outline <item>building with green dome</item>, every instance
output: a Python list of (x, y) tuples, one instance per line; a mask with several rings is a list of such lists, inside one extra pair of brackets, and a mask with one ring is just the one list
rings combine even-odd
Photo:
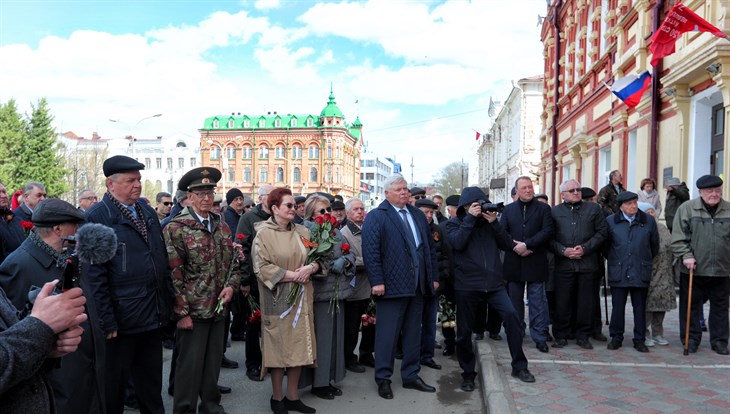
[(224, 192), (233, 187), (241, 189), (244, 193), (255, 194), (258, 187), (268, 184), (280, 187), (287, 186), (296, 195), (319, 191), (342, 195), (344, 199), (360, 196), (360, 156), (363, 147), (362, 124), (358, 116), (350, 125), (336, 103), (334, 94), (331, 89), (328, 102), (319, 114), (280, 114), (276, 112), (255, 115), (236, 113), (207, 117), (200, 131), (202, 165), (218, 168), (223, 172), (223, 177), (219, 184), (220, 190)]

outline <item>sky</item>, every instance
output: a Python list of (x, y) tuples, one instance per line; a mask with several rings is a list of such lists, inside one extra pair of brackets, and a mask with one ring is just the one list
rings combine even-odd
[(476, 131), (485, 133), (491, 125), (487, 111), (490, 99), (504, 101), (518, 79), (542, 74), (544, 70), (538, 15), (546, 15), (545, 0), (381, 0), (359, 1), (254, 0), (245, 1), (147, 0), (0, 0), (0, 103), (14, 98), (22, 112), (30, 112), (30, 105), (46, 97), (59, 132), (71, 131), (86, 138), (96, 132), (104, 138), (119, 138), (131, 133), (140, 139), (181, 134), (197, 138), (205, 118), (235, 112), (257, 116), (270, 111), (319, 114), (327, 102), (331, 87), (348, 124), (360, 117), (367, 151), (401, 162), (406, 180), (427, 184), (447, 164), (463, 160), (476, 168)]

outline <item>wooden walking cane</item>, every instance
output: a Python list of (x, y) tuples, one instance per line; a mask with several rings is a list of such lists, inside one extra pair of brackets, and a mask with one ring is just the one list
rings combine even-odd
[(688, 294), (687, 303), (686, 321), (685, 328), (685, 333), (684, 350), (683, 355), (689, 355), (688, 347), (689, 345), (689, 336), (690, 318), (692, 297), (693, 277), (693, 269), (690, 269), (689, 278)]

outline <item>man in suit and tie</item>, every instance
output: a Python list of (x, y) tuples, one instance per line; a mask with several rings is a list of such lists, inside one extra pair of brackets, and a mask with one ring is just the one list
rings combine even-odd
[(423, 382), (419, 375), (421, 324), (424, 294), (431, 294), (438, 286), (438, 263), (434, 244), (425, 216), (420, 210), (409, 204), (410, 195), (406, 181), (401, 175), (392, 175), (384, 183), (386, 200), (368, 214), (363, 226), (362, 235), (363, 256), (371, 287), (372, 294), (375, 298), (378, 321), (376, 325), (375, 346), (375, 380), (378, 385), (378, 393), (383, 398), (392, 400), (391, 377), (393, 372), (394, 352), (399, 335), (402, 334), (403, 358), (401, 365), (401, 375), (403, 387), (426, 392), (435, 392), (435, 388)]

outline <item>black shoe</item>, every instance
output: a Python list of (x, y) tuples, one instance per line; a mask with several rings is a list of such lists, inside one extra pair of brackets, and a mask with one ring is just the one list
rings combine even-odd
[(576, 339), (575, 334), (569, 334), (567, 335), (566, 335), (565, 339), (568, 340), (572, 340)]
[(412, 382), (403, 383), (403, 388), (414, 389), (419, 391), (432, 393), (436, 391), (436, 388), (427, 384), (420, 378)]
[(403, 358), (403, 352), (401, 351), (396, 351), (394, 357), (395, 359), (402, 360)]
[(543, 353), (547, 353), (549, 352), (549, 348), (547, 344), (545, 342), (541, 342), (536, 344), (536, 348), (541, 352)]
[(270, 400), (270, 405), (272, 410), (274, 414), (288, 414), (288, 410), (284, 401), (286, 398), (285, 399), (280, 401), (273, 399), (273, 395)]
[(567, 346), (567, 340), (562, 338), (558, 338), (560, 339), (555, 339), (555, 340), (552, 346), (554, 348), (562, 348), (566, 346)]
[(251, 380), (259, 382), (264, 381), (261, 377), (261, 370), (258, 368), (254, 368), (252, 369), (248, 369), (246, 373), (247, 377)]
[(379, 396), (385, 399), (393, 399), (393, 393), (390, 385), (392, 381), (388, 380), (387, 380), (380, 382), (378, 385), (378, 392)]
[(489, 336), (489, 338), (493, 340), (498, 341), (503, 339), (501, 335), (498, 333), (490, 333)]
[(601, 332), (597, 332), (593, 334), (592, 333), (591, 338), (597, 341), (604, 342), (605, 342), (608, 340), (606, 336)]
[(698, 350), (698, 345), (696, 341), (690, 340), (687, 348), (689, 353), (696, 353)]
[(346, 364), (346, 369), (352, 372), (359, 373), (363, 373), (366, 371), (365, 367), (356, 361)]
[(224, 394), (230, 394), (232, 391), (233, 390), (229, 387), (220, 385), (217, 385), (217, 386), (219, 393)]
[(634, 347), (638, 352), (647, 353), (650, 351), (643, 341), (641, 342), (636, 342), (634, 343)]
[(473, 378), (466, 378), (468, 379), (464, 379), (462, 383), (460, 388), (464, 391), (466, 392), (470, 392), (474, 391), (475, 387), (475, 382)]
[(589, 350), (594, 348), (589, 340), (590, 339), (578, 339), (576, 342), (577, 345), (582, 348)]
[(439, 364), (437, 363), (432, 359), (428, 359), (430, 360), (422, 361), (421, 360), (421, 365), (427, 366), (433, 369), (439, 370), (443, 367)]
[(372, 355), (367, 355), (365, 356), (360, 356), (359, 361), (360, 364), (369, 367), (374, 368), (375, 364), (374, 359)]
[(716, 343), (711, 346), (713, 351), (720, 355), (727, 355), (730, 353), (728, 349), (728, 346), (721, 343)]
[(616, 338), (612, 338), (610, 342), (607, 345), (607, 349), (610, 350), (617, 350), (622, 347), (622, 342)]
[(478, 333), (474, 335), (474, 339), (477, 340), (483, 340), (484, 338), (484, 334), (482, 333)]
[(329, 400), (333, 400), (335, 396), (331, 389), (327, 386), (323, 387), (313, 387), (311, 391), (314, 395), (320, 398)]
[(328, 388), (330, 389), (335, 396), (342, 396), (343, 394), (341, 389), (331, 384), (330, 384)]
[(306, 413), (311, 414), (316, 413), (316, 409), (312, 407), (305, 405), (300, 399), (294, 400), (289, 400), (284, 396), (283, 402), (286, 409), (290, 411), (296, 411), (302, 413)]
[(442, 354), (445, 356), (450, 356), (454, 354), (456, 349), (448, 347), (444, 348)]
[(514, 378), (515, 377), (524, 382), (530, 383), (535, 382), (535, 377), (531, 374), (527, 368), (523, 368), (525, 369), (513, 369), (511, 374)]
[(224, 354), (223, 356), (221, 366), (223, 368), (236, 369), (239, 367), (239, 363), (235, 361), (228, 359)]
[(546, 337), (546, 341), (550, 342), (554, 341), (554, 339), (552, 335), (548, 332), (545, 333)]

